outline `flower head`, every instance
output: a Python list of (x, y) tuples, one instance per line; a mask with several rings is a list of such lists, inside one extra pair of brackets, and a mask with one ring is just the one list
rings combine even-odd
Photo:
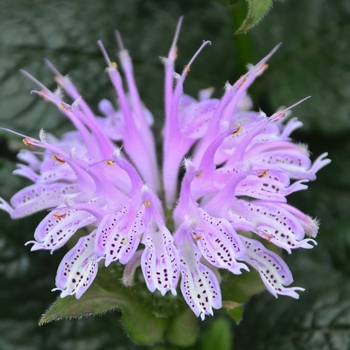
[[(289, 135), (303, 124), (295, 118), (285, 121), (291, 107), (279, 110), (268, 118), (263, 112), (252, 112), (247, 90), (254, 80), (266, 70), (268, 60), (278, 47), (258, 63), (249, 67), (248, 72), (232, 85), (226, 82), (224, 95), (220, 100), (212, 98), (210, 89), (200, 91), (198, 100), (183, 93), (183, 86), (195, 58), (209, 42), (205, 41), (179, 75), (175, 72), (176, 44), (181, 24), (180, 20), (168, 56), (162, 59), (165, 69), (165, 115), (161, 172), (158, 167), (154, 137), (151, 130), (152, 116), (142, 103), (135, 84), (131, 60), (118, 32), (120, 68), (125, 78), (126, 92), (117, 63), (111, 61), (102, 43), (98, 42), (107, 65), (107, 72), (118, 96), (119, 108), (106, 99), (100, 102), (99, 109), (103, 117), (96, 116), (79, 93), (70, 79), (60, 74), (50, 62), (46, 62), (53, 73), (59, 88), (53, 93), (25, 71), (27, 76), (39, 85), (40, 90), (32, 91), (55, 105), (74, 125), (75, 131), (64, 134), (59, 140), (41, 130), (38, 140), (22, 135), (27, 150), (22, 150), (17, 157), (23, 162), (14, 173), (30, 179), (33, 183), (13, 196), (9, 204), (1, 199), (0, 208), (8, 212), (12, 218), (20, 218), (44, 210), (50, 210), (35, 231), (31, 250), (45, 249), (52, 252), (65, 245), (78, 229), (86, 227), (91, 233), (80, 238), (77, 243), (64, 257), (58, 269), (55, 290), (61, 290), (61, 297), (74, 294), (78, 299), (88, 289), (98, 272), (99, 261), (103, 261), (106, 267), (114, 263), (126, 265), (123, 280), (126, 285), (131, 285), (135, 268), (140, 267), (149, 292), (159, 291), (163, 295), (170, 292), (176, 296), (179, 286), (185, 300), (194, 313), (203, 319), (222, 306), (219, 273), (222, 268), (236, 275), (253, 268), (258, 271), (268, 291), (276, 297), (280, 294), (298, 298), (298, 287), (287, 287), (294, 281), (289, 268), (278, 254), (267, 249), (264, 242), (269, 242), (290, 253), (297, 248), (312, 248), (316, 243), (313, 239), (317, 234), (318, 222), (286, 203), (290, 193), (306, 189), (308, 181), (316, 179), (316, 172), (331, 161), (323, 154), (312, 164), (306, 146), (293, 143)], [(63, 102), (63, 92), (72, 99), (72, 103)], [(180, 178), (180, 169), (183, 165), (186, 174)], [(116, 141), (124, 146), (118, 149)], [(186, 157), (192, 149), (191, 159)]]

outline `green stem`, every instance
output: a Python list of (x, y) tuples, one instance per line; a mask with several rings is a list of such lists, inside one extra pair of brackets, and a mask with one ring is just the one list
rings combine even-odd
[(245, 74), (247, 70), (246, 67), (247, 63), (252, 63), (252, 48), (251, 39), (249, 34), (236, 34), (237, 27), (244, 21), (246, 14), (247, 9), (244, 3), (232, 7), (232, 21), (233, 41), (235, 45), (236, 49), (237, 65), (237, 70), (240, 76), (241, 75)]

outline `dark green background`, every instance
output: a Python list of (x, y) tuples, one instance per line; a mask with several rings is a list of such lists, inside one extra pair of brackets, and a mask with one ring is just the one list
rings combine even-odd
[[(195, 96), (199, 89), (214, 86), (219, 97), (225, 81), (235, 82), (247, 62), (257, 62), (282, 40), (283, 45), (269, 62), (270, 68), (255, 84), (251, 91), (256, 107), (270, 113), (280, 106), (290, 104), (310, 94), (312, 98), (296, 108), (294, 113), (304, 124), (304, 128), (294, 134), (295, 140), (309, 144), (313, 158), (327, 150), (333, 162), (320, 172), (316, 183), (311, 183), (308, 191), (292, 195), (290, 202), (309, 214), (322, 220), (317, 247), (311, 251), (301, 250), (285, 257), (295, 276), (295, 285), (307, 288), (298, 301), (283, 296), (276, 300), (265, 292), (246, 303), (242, 322), (237, 326), (223, 313), (218, 312), (216, 318), (200, 323), (201, 335), (194, 348), (201, 349), (237, 349), (318, 349), (350, 349), (350, 220), (349, 216), (350, 194), (350, 2), (346, 0), (296, 0), (276, 1), (268, 16), (246, 35), (234, 36), (245, 16), (245, 4), (239, 1), (227, 5), (208, 0), (192, 1), (106, 1), (58, 1), (0, 0), (0, 125), (35, 137), (41, 128), (58, 135), (71, 127), (54, 107), (28, 93), (36, 86), (19, 73), (20, 68), (26, 69), (49, 87), (54, 88), (51, 75), (43, 64), (43, 58), (49, 58), (64, 74), (68, 72), (94, 111), (101, 97), (113, 98), (113, 91), (104, 72), (105, 65), (95, 41), (102, 39), (111, 57), (117, 52), (112, 30), (119, 29), (134, 61), (137, 82), (143, 99), (156, 118), (156, 131), (160, 130), (163, 115), (162, 111), (163, 71), (159, 56), (167, 55), (178, 17), (185, 14), (179, 45), (179, 71), (204, 40), (211, 40), (213, 44), (204, 50), (194, 64), (185, 86), (185, 91)], [(130, 341), (122, 329), (119, 312), (81, 320), (64, 320), (38, 327), (37, 320), (55, 299), (55, 294), (51, 292), (57, 267), (65, 251), (30, 253), (24, 242), (31, 239), (41, 215), (13, 222), (5, 212), (0, 214), (0, 349), (125, 349), (142, 348)], [(26, 182), (9, 174), (15, 167), (15, 155), (21, 144), (17, 137), (1, 132), (0, 139), (1, 150), (0, 165), (1, 186), (0, 195), (8, 200)]]

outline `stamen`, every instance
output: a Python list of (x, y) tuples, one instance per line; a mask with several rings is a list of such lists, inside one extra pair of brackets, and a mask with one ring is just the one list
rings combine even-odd
[(273, 114), (269, 119), (269, 121), (274, 122), (276, 122), (286, 115), (286, 112), (291, 109), (300, 104), (311, 97), (312, 96), (307, 96), (294, 104), (282, 110), (280, 110)]
[(277, 51), (282, 44), (283, 43), (280, 43), (278, 44), (273, 48), (271, 52), (255, 65), (258, 69), (260, 69), (259, 66), (261, 66), (266, 63), (265, 62), (269, 60), (273, 54)]
[(36, 90), (31, 90), (30, 93), (39, 95), (45, 102), (51, 102), (55, 104), (56, 104), (61, 101), (61, 98), (62, 92), (60, 88), (58, 88), (54, 93), (49, 90), (41, 89), (40, 91)]
[(49, 94), (53, 94), (52, 93), (48, 88), (35, 78), (29, 73), (26, 71), (21, 69), (20, 72), (26, 76), (35, 83), (39, 86)]
[(145, 201), (144, 203), (145, 207), (150, 207), (151, 206), (151, 202), (149, 201)]
[(115, 162), (112, 160), (107, 160), (105, 163), (108, 165), (115, 165)]
[(181, 16), (178, 21), (172, 44), (168, 54), (168, 58), (170, 58), (174, 60), (177, 58), (177, 46), (176, 46), (181, 28), (183, 19), (183, 16)]
[(308, 99), (312, 97), (310, 96), (308, 96), (304, 98), (292, 105), (285, 109), (283, 110), (286, 111), (287, 111), (302, 103), (303, 102)]
[(47, 97), (48, 93), (45, 89), (41, 89), (39, 93), (39, 97), (43, 98), (45, 102), (50, 102), (51, 100)]
[(264, 71), (268, 69), (269, 65), (266, 63), (264, 63), (258, 67), (257, 68), (257, 76), (258, 76), (262, 75)]
[(36, 94), (40, 97), (44, 99), (44, 101), (49, 102), (51, 102), (55, 104), (57, 103), (57, 99), (56, 101), (54, 97), (53, 97), (54, 95), (50, 90), (48, 94), (46, 91), (46, 89), (44, 93), (43, 94), (43, 89), (39, 91), (37, 90), (31, 90), (30, 93), (32, 94)]
[(57, 219), (58, 220), (65, 218), (67, 214), (65, 212), (59, 213), (61, 212), (56, 212), (58, 213), (53, 214), (53, 218)]
[(231, 134), (231, 136), (235, 136), (239, 134), (242, 130), (242, 127), (239, 123), (236, 128)]
[(27, 146), (34, 148), (35, 148), (38, 146), (33, 142), (34, 141), (28, 138), (23, 138), (23, 140), (22, 140), (25, 145), (25, 146), (29, 147)]
[(196, 52), (190, 61), (185, 67), (183, 71), (182, 76), (186, 73), (189, 72), (190, 68), (191, 65), (199, 54), (203, 49), (205, 46), (210, 45), (211, 45), (211, 41), (207, 40), (209, 41), (203, 41), (202, 45), (200, 47)]
[(46, 65), (49, 69), (55, 76), (60, 78), (64, 78), (60, 72), (58, 70), (52, 63), (52, 62), (45, 58), (44, 61)]
[(59, 107), (65, 111), (71, 111), (72, 109), (73, 108), (69, 105), (63, 102), (62, 101), (59, 105)]
[(197, 172), (195, 176), (196, 178), (200, 178), (203, 172), (204, 171), (201, 170), (197, 171)]
[(199, 234), (195, 232), (192, 232), (194, 240), (197, 241), (201, 240), (202, 238), (203, 237)]
[(262, 232), (261, 237), (265, 239), (269, 242), (273, 239), (273, 235), (264, 233), (263, 234)]
[(116, 40), (120, 51), (124, 50), (125, 49), (124, 46), (122, 39), (122, 38), (119, 31), (117, 30), (116, 29), (115, 34)]
[(98, 40), (97, 43), (101, 51), (108, 66), (108, 67), (113, 68), (111, 67), (116, 68), (116, 63), (114, 66), (112, 62), (111, 62), (109, 57), (101, 40)]
[(21, 133), (19, 133), (10, 129), (6, 128), (0, 127), (0, 130), (3, 130), (10, 133), (20, 136), (28, 141), (32, 144), (37, 147), (43, 147), (40, 141), (33, 138), (31, 138)]
[(268, 171), (266, 170), (261, 170), (263, 171), (258, 171), (257, 177), (258, 176), (259, 178), (263, 178), (267, 176), (268, 175)]
[(64, 164), (65, 162), (63, 159), (55, 155), (52, 155), (52, 158), (56, 161), (61, 164)]
[(238, 88), (241, 88), (248, 79), (249, 78), (245, 75), (244, 75), (242, 76), (241, 76), (237, 82), (238, 86)]

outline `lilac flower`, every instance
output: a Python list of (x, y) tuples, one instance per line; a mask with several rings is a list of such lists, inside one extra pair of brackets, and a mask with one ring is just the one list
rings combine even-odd
[[(118, 34), (121, 69), (125, 77), (127, 92), (123, 89), (123, 82), (116, 63), (111, 61), (102, 43), (98, 42), (107, 64), (107, 71), (118, 98), (118, 109), (108, 100), (100, 101), (99, 108), (103, 118), (94, 114), (68, 77), (61, 75), (50, 62), (46, 62), (59, 86), (54, 93), (24, 71), (41, 89), (32, 91), (53, 104), (74, 124), (76, 130), (65, 134), (59, 140), (41, 130), (38, 140), (22, 135), (25, 145), (36, 150), (22, 150), (17, 157), (23, 162), (14, 173), (29, 179), (34, 183), (13, 196), (9, 204), (1, 200), (0, 208), (8, 212), (14, 220), (44, 210), (50, 210), (35, 231), (31, 250), (45, 249), (52, 252), (65, 245), (78, 230), (85, 227), (91, 233), (80, 238), (77, 243), (64, 257), (58, 269), (55, 290), (61, 290), (61, 297), (74, 294), (78, 299), (89, 288), (98, 271), (99, 262), (104, 261), (105, 266), (115, 263), (125, 265), (123, 283), (131, 286), (136, 267), (140, 266), (149, 292), (159, 291), (163, 296), (169, 291), (176, 296), (179, 285), (185, 300), (194, 313), (203, 319), (222, 306), (220, 286), (220, 269), (225, 269), (236, 275), (249, 270), (249, 266), (257, 270), (268, 291), (276, 297), (280, 294), (298, 298), (299, 287), (288, 287), (293, 281), (291, 272), (280, 256), (265, 247), (264, 242), (270, 242), (290, 253), (297, 248), (312, 248), (316, 243), (313, 239), (317, 234), (318, 222), (287, 203), (287, 195), (307, 188), (307, 182), (316, 178), (317, 171), (330, 162), (325, 152), (312, 164), (306, 147), (292, 142), (289, 135), (303, 124), (295, 118), (285, 121), (292, 107), (279, 110), (268, 118), (263, 112), (252, 112), (247, 89), (267, 67), (267, 61), (279, 46), (257, 64), (249, 66), (248, 72), (232, 85), (226, 82), (224, 95), (220, 100), (211, 98), (211, 89), (201, 90), (198, 100), (183, 93), (183, 86), (195, 57), (211, 42), (205, 41), (181, 73), (175, 73), (176, 44), (181, 24), (180, 20), (168, 56), (162, 59), (165, 69), (165, 117), (161, 174), (158, 169), (154, 137), (151, 131), (152, 116), (142, 103), (135, 84), (131, 60)], [(74, 102), (68, 103), (63, 101), (63, 91)], [(184, 179), (179, 179), (181, 165), (185, 167)], [(192, 148), (191, 158), (184, 158)], [(124, 145), (121, 149), (116, 146), (116, 141)]]

